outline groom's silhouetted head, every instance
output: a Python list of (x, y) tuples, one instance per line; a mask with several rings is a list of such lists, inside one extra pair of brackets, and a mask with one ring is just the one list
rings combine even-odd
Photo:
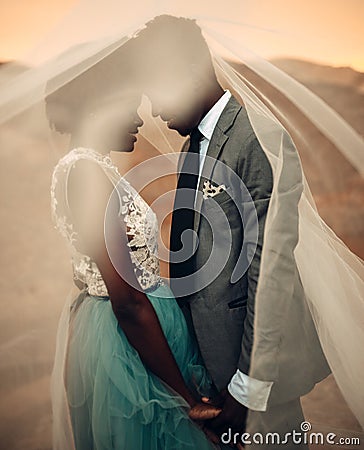
[(146, 24), (145, 28), (139, 32), (136, 38), (139, 42), (141, 67), (139, 71), (141, 76), (145, 92), (152, 102), (153, 115), (159, 116), (167, 123), (169, 128), (177, 130), (181, 135), (187, 135), (198, 125), (202, 118), (224, 92), (217, 81), (209, 50), (200, 28), (194, 20), (164, 15), (155, 18)]

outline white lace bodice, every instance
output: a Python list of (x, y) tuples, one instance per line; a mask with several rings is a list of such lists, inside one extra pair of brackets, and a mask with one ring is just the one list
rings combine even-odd
[(121, 230), (127, 233), (131, 259), (134, 266), (134, 272), (142, 290), (147, 291), (156, 287), (161, 283), (157, 253), (158, 226), (156, 216), (149, 206), (131, 185), (118, 172), (110, 157), (102, 155), (90, 149), (78, 148), (71, 151), (59, 161), (53, 172), (51, 188), (51, 204), (52, 216), (56, 227), (67, 240), (71, 251), (74, 276), (75, 282), (81, 282), (86, 288), (90, 295), (103, 296), (108, 296), (107, 288), (97, 266), (90, 257), (79, 252), (75, 246), (77, 234), (73, 226), (67, 198), (67, 182), (70, 171), (76, 162), (82, 159), (94, 161), (99, 165), (118, 191), (121, 202), (119, 217), (125, 223)]

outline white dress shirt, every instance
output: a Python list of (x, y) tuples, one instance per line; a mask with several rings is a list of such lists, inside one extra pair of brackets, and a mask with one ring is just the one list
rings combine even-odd
[[(266, 411), (268, 400), (273, 382), (261, 381), (250, 377), (237, 369), (228, 386), (229, 393), (240, 403), (252, 410), (259, 411)], [(199, 150), (200, 158), (199, 175), (197, 187), (199, 185), (202, 171), (208, 148), (213, 132), (220, 117), (224, 109), (231, 97), (231, 93), (227, 90), (204, 117), (198, 126), (198, 128), (202, 135)]]
[(220, 117), (224, 109), (231, 97), (231, 94), (227, 89), (222, 96), (214, 105), (204, 117), (198, 126), (198, 130), (201, 132), (202, 136), (200, 143), (199, 153), (200, 155), (199, 176), (197, 186), (199, 186), (202, 171), (204, 163), (208, 148), (213, 132)]

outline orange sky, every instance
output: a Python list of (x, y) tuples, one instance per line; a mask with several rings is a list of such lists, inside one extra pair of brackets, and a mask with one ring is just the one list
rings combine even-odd
[[(174, 0), (169, 2), (168, 11), (177, 14), (189, 7), (197, 14), (242, 22), (279, 31), (274, 33), (261, 31), (251, 32), (246, 41), (248, 46), (253, 44), (259, 53), (266, 57), (279, 56), (288, 56), (309, 59), (333, 65), (348, 65), (364, 72), (364, 0), (224, 0)], [(0, 30), (0, 60), (20, 58), (37, 46), (77, 2), (76, 0), (0, 0), (1, 25)], [(103, 5), (116, 1), (119, 8), (128, 0), (85, 0), (85, 4), (90, 6), (99, 3)], [(231, 36), (242, 32), (242, 28), (232, 25), (225, 25)], [(63, 37), (67, 35), (68, 30), (61, 28)], [(142, 9), (142, 0), (138, 7)]]

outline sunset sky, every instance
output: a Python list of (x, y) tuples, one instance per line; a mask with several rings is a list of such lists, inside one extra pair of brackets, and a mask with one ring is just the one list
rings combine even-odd
[[(336, 66), (349, 66), (364, 72), (364, 0), (229, 0), (225, 1), (207, 0), (176, 0), (168, 2), (167, 12), (183, 15), (183, 11), (190, 11), (194, 14), (211, 18), (210, 26), (214, 26), (214, 17), (225, 21), (224, 29), (232, 36), (250, 29), (246, 41), (248, 45), (252, 45), (263, 57), (285, 56), (308, 59)], [(64, 46), (68, 39), (72, 42), (70, 29), (64, 25), (68, 22), (67, 15), (71, 13), (78, 0), (0, 0), (1, 27), (0, 32), (0, 60), (21, 59), (40, 44), (46, 58), (44, 43), (49, 39), (54, 39), (54, 33), (64, 40)], [(124, 0), (84, 0), (89, 16), (84, 15), (79, 27), (86, 25), (92, 29), (92, 20), (97, 27), (108, 16), (105, 11), (99, 12), (100, 7), (104, 9), (106, 4), (109, 8), (109, 14), (117, 3), (118, 14), (110, 14), (113, 18), (130, 14), (130, 4), (135, 12), (136, 4), (143, 12), (144, 2)], [(256, 31), (248, 27), (242, 27), (229, 23), (235, 20), (247, 25), (258, 27)], [(153, 4), (164, 4), (160, 1)], [(117, 20), (113, 26), (117, 28)]]

